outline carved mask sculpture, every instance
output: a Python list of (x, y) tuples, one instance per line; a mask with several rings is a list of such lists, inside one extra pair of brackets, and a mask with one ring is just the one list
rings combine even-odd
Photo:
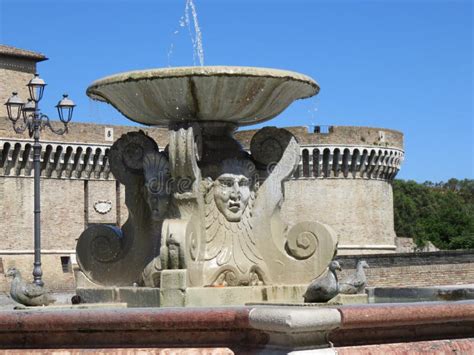
[(239, 222), (245, 209), (246, 209), (250, 196), (249, 179), (243, 175), (229, 174), (222, 174), (214, 183), (214, 197), (217, 208), (225, 217), (230, 222)]
[(213, 191), (215, 203), (217, 208), (224, 217), (230, 222), (240, 222), (243, 214), (248, 204), (251, 195), (252, 179), (252, 175), (255, 171), (255, 167), (251, 162), (247, 160), (230, 159), (223, 162), (223, 173), (218, 176), (213, 185)]

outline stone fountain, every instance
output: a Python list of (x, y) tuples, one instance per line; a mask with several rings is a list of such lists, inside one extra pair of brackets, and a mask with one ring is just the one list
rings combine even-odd
[(318, 84), (309, 77), (294, 72), (250, 67), (182, 67), (128, 72), (111, 76), (94, 82), (87, 90), (88, 97), (111, 104), (126, 117), (142, 124), (169, 128), (169, 145), (159, 148), (158, 143), (140, 131), (126, 134), (114, 143), (109, 153), (110, 167), (116, 179), (125, 186), (129, 218), (122, 228), (105, 225), (90, 226), (80, 237), (77, 246), (77, 257), (79, 268), (76, 272), (77, 292), (84, 302), (113, 301), (126, 302), (130, 305), (177, 306), (241, 305), (250, 302), (303, 302), (303, 294), (311, 280), (323, 273), (335, 254), (337, 242), (335, 234), (329, 227), (315, 221), (302, 222), (288, 229), (279, 214), (284, 197), (283, 182), (293, 174), (299, 161), (299, 144), (289, 131), (273, 127), (261, 128), (252, 139), (249, 151), (245, 151), (233, 136), (237, 128), (270, 120), (289, 106), (293, 101), (310, 97), (318, 93)]
[[(289, 131), (272, 127), (263, 128), (254, 135), (248, 151), (244, 151), (232, 134), (238, 127), (271, 119), (295, 100), (315, 95), (319, 88), (312, 79), (292, 72), (256, 68), (202, 67), (140, 71), (112, 76), (93, 83), (87, 92), (90, 97), (110, 103), (130, 119), (149, 125), (167, 126), (169, 130), (169, 146), (159, 149), (157, 143), (141, 131), (125, 134), (113, 144), (109, 156), (111, 169), (117, 180), (125, 186), (129, 218), (123, 226), (93, 225), (83, 232), (77, 244), (78, 267), (75, 271), (78, 297), (87, 302), (115, 302), (111, 305), (84, 305), (0, 312), (0, 347), (7, 349), (96, 349), (113, 351), (126, 348), (129, 353), (155, 352), (245, 354), (255, 353), (284, 354), (293, 351), (308, 350), (342, 354), (384, 352), (431, 352), (435, 349), (446, 352), (473, 353), (474, 301), (438, 303), (374, 304), (354, 306), (330, 305), (323, 307), (300, 304), (309, 282), (323, 273), (335, 254), (337, 241), (330, 228), (315, 221), (302, 222), (288, 230), (278, 213), (284, 198), (283, 182), (293, 173), (299, 158), (299, 146)], [(131, 308), (134, 306), (208, 306), (183, 308)]]

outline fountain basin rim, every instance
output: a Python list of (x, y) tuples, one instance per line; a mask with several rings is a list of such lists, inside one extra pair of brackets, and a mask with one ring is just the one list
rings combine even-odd
[(104, 77), (93, 82), (86, 90), (86, 94), (93, 99), (106, 102), (106, 100), (94, 90), (100, 86), (122, 82), (148, 80), (161, 78), (165, 79), (198, 76), (204, 77), (208, 76), (263, 77), (288, 79), (302, 82), (311, 86), (316, 90), (313, 94), (299, 98), (302, 99), (311, 97), (319, 93), (320, 88), (317, 82), (309, 76), (292, 71), (260, 67), (236, 66), (185, 66), (181, 67), (157, 68), (123, 72)]
[(251, 125), (267, 121), (278, 115), (294, 101), (316, 95), (319, 91), (319, 85), (310, 77), (295, 72), (268, 68), (229, 66), (210, 66), (206, 67), (185, 67), (161, 68), (124, 72), (97, 80), (88, 87), (86, 93), (90, 98), (110, 104), (128, 119), (145, 125), (166, 127), (177, 122), (203, 121), (214, 121), (233, 122), (240, 126)]

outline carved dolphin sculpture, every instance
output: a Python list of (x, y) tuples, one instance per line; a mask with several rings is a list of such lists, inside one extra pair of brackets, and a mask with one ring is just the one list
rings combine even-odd
[(26, 283), (22, 278), (20, 271), (15, 268), (9, 268), (6, 274), (7, 277), (13, 277), (11, 285), (10, 294), (13, 300), (23, 305), (28, 306), (45, 306), (55, 302), (55, 299), (51, 297), (47, 294), (47, 289), (41, 286), (31, 283)]
[(327, 272), (322, 276), (312, 281), (308, 288), (303, 296), (305, 303), (326, 302), (336, 296), (339, 292), (338, 279), (335, 270), (341, 270), (340, 264), (336, 261), (331, 261), (328, 268)]
[(354, 294), (363, 293), (365, 289), (366, 283), (367, 281), (364, 269), (370, 267), (365, 260), (360, 260), (357, 264), (355, 273), (349, 276), (340, 282), (340, 293), (345, 294)]

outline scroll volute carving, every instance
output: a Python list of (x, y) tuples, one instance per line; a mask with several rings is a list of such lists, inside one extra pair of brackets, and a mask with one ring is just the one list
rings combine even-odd
[(159, 254), (161, 224), (164, 218), (168, 217), (171, 209), (170, 202), (171, 189), (169, 183), (171, 175), (167, 155), (159, 152), (157, 144), (142, 131), (127, 133), (115, 142), (109, 152), (110, 168), (115, 178), (121, 183), (125, 185), (125, 200), (129, 213), (129, 218), (121, 229), (117, 227), (107, 226), (91, 226), (82, 233), (77, 244), (77, 258), (83, 272), (93, 282), (103, 285), (131, 285), (138, 280), (145, 266)]
[(141, 131), (137, 132), (130, 132), (124, 135), (114, 143), (109, 153), (111, 171), (116, 179), (125, 185), (129, 185), (132, 178), (135, 177), (143, 176), (143, 166), (145, 154), (154, 151), (158, 151), (158, 147), (155, 141), (146, 135)]
[(259, 236), (257, 240), (257, 245), (267, 266), (268, 276), (272, 283), (281, 284), (288, 284), (309, 282), (323, 272), (334, 254), (337, 244), (336, 234), (327, 226), (320, 223), (311, 221), (299, 223), (289, 229), (281, 219), (279, 211), (284, 200), (284, 182), (291, 177), (298, 165), (300, 157), (300, 149), (298, 143), (291, 133), (286, 130), (273, 127), (265, 127), (256, 133), (251, 142), (251, 152), (260, 169), (261, 183), (255, 203), (254, 218), (259, 223), (254, 223), (254, 233)]
[(196, 198), (199, 191), (199, 185), (201, 176), (198, 164), (202, 151), (201, 136), (199, 125), (195, 124), (191, 125), (178, 126), (170, 130), (170, 137), (169, 150), (171, 173), (173, 180), (175, 194), (174, 197), (179, 200)]

